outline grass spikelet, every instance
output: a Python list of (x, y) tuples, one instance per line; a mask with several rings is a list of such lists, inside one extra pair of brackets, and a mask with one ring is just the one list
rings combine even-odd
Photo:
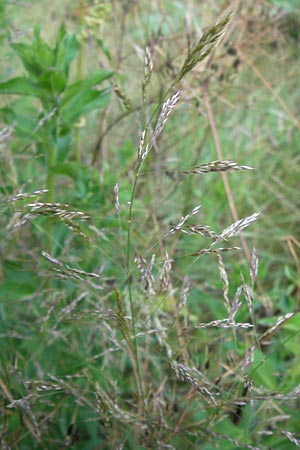
[(168, 343), (167, 338), (167, 331), (168, 331), (162, 324), (160, 320), (159, 315), (155, 315), (154, 319), (153, 317), (154, 324), (156, 328), (156, 338), (160, 346), (164, 348), (169, 359), (170, 357), (170, 360), (173, 356), (173, 352), (172, 349)]
[(188, 278), (189, 277), (185, 277), (181, 288), (180, 296), (179, 300), (177, 304), (177, 316), (178, 316), (180, 312), (185, 305), (186, 304), (190, 289), (190, 282)]
[(111, 85), (114, 92), (120, 100), (124, 107), (126, 111), (131, 112), (134, 110), (133, 106), (130, 100), (123, 90), (120, 87), (114, 79), (111, 80)]
[(98, 411), (107, 421), (109, 417), (111, 417), (121, 422), (126, 423), (131, 423), (135, 421), (136, 417), (121, 409), (117, 402), (113, 397), (108, 395), (104, 390), (97, 386), (96, 393), (97, 406)]
[(216, 254), (233, 251), (240, 250), (242, 249), (239, 247), (221, 247), (217, 248), (214, 248), (202, 249), (190, 255), (193, 256), (200, 256), (206, 254)]
[(296, 313), (292, 312), (294, 313), (288, 313), (282, 316), (278, 317), (274, 325), (270, 327), (267, 331), (260, 336), (259, 340), (259, 344), (262, 345), (266, 345), (268, 342), (269, 338), (279, 331), (280, 328), (296, 314)]
[(71, 278), (79, 280), (83, 280), (85, 278), (83, 277), (101, 279), (101, 276), (95, 273), (85, 271), (74, 268), (62, 263), (58, 260), (50, 255), (46, 252), (41, 252), (42, 256), (54, 265), (60, 267), (58, 268), (54, 267), (53, 270), (58, 278), (65, 279)]
[(141, 275), (141, 280), (143, 283), (143, 289), (145, 293), (149, 296), (151, 296), (155, 295), (155, 291), (153, 286), (154, 278), (151, 272), (154, 264), (155, 259), (155, 255), (152, 255), (149, 264), (146, 259), (138, 256), (135, 257), (134, 261), (138, 270), (140, 271)]
[(174, 83), (177, 84), (184, 76), (195, 68), (197, 64), (204, 60), (217, 46), (221, 40), (224, 35), (227, 25), (230, 21), (233, 13), (230, 13), (222, 20), (204, 32), (198, 43), (193, 47), (189, 51), (188, 55), (184, 62), (182, 67)]
[(290, 432), (285, 430), (280, 430), (283, 435), (287, 437), (288, 440), (298, 447), (300, 447), (300, 440), (296, 439), (293, 433)]
[(79, 211), (75, 211), (72, 206), (66, 204), (56, 203), (46, 203), (36, 202), (27, 204), (25, 208), (31, 208), (28, 212), (22, 214), (18, 213), (16, 215), (17, 220), (12, 224), (13, 230), (21, 227), (38, 216), (49, 216), (56, 217), (62, 221), (73, 233), (82, 237), (88, 239), (86, 235), (82, 232), (79, 225), (73, 222), (73, 219), (82, 220), (86, 220), (91, 219), (89, 215), (83, 212)]
[(200, 384), (199, 383), (197, 379), (191, 374), (192, 370), (184, 365), (179, 363), (175, 361), (170, 362), (170, 366), (175, 373), (177, 379), (190, 385), (198, 392), (211, 404), (211, 403), (215, 405), (217, 404), (215, 399), (209, 390), (205, 387)]
[(44, 194), (48, 192), (48, 190), (46, 189), (40, 189), (42, 190), (38, 190), (31, 192), (33, 193), (19, 193), (10, 198), (5, 201), (5, 203), (11, 203), (20, 200), (31, 198), (35, 198), (36, 196)]
[(239, 286), (236, 291), (235, 295), (233, 299), (232, 304), (229, 310), (228, 321), (228, 323), (233, 323), (234, 321), (235, 316), (241, 304), (239, 301), (240, 296), (242, 292), (243, 287), (241, 286)]
[(231, 172), (238, 171), (253, 170), (253, 168), (248, 166), (241, 166), (234, 162), (233, 161), (225, 160), (219, 161), (221, 160), (217, 160), (209, 163), (198, 166), (189, 170), (182, 171), (182, 173), (187, 174), (201, 174), (213, 172)]
[(144, 76), (142, 84), (142, 98), (144, 103), (146, 99), (146, 94), (147, 88), (150, 82), (152, 73), (153, 71), (153, 63), (150, 51), (148, 47), (145, 48), (144, 68)]
[(247, 227), (257, 219), (260, 214), (261, 213), (255, 213), (245, 218), (239, 220), (235, 222), (231, 225), (222, 231), (222, 232), (219, 236), (220, 241), (221, 240), (226, 240), (232, 237), (233, 236), (239, 235), (242, 231), (244, 229)]
[(218, 239), (218, 235), (214, 232), (213, 232), (209, 226), (205, 225), (199, 225), (201, 224), (197, 225), (192, 225), (184, 227), (184, 226), (177, 230), (178, 231), (184, 234), (189, 235), (198, 235), (214, 239)]
[(156, 142), (158, 137), (162, 131), (170, 115), (178, 102), (178, 101), (180, 97), (180, 91), (177, 91), (177, 92), (164, 102), (159, 115), (153, 134), (150, 145), (150, 149)]
[(228, 296), (229, 288), (229, 283), (227, 273), (225, 269), (221, 253), (218, 253), (217, 256), (219, 270), (221, 281), (222, 279), (223, 291), (223, 295), (225, 306), (227, 313), (229, 313), (230, 309), (230, 304)]
[(29, 394), (29, 395), (20, 399), (16, 400), (15, 400), (6, 406), (8, 408), (18, 408), (25, 412), (26, 414), (30, 419), (30, 421), (33, 427), (29, 426), (28, 421), (26, 424), (35, 438), (39, 441), (40, 435), (40, 430), (36, 419), (32, 411), (31, 405), (30, 404), (30, 400), (34, 400), (35, 396), (33, 394)]
[(120, 212), (119, 195), (119, 188), (118, 183), (116, 183), (113, 190), (114, 194), (114, 206), (117, 214), (121, 213)]
[[(57, 321), (59, 322), (65, 319), (69, 319), (71, 315), (77, 306), (82, 300), (86, 298), (88, 294), (87, 292), (83, 292), (73, 300), (73, 301), (60, 311)], [(58, 262), (59, 263), (60, 262), (54, 259), (56, 258), (49, 257), (53, 260)], [(49, 256), (51, 255), (46, 255)]]
[(252, 299), (253, 293), (251, 289), (248, 285), (243, 282), (242, 288), (245, 299), (248, 307), (249, 313), (252, 323), (254, 323), (254, 318), (253, 303)]
[(187, 220), (188, 220), (193, 216), (198, 213), (201, 207), (201, 205), (199, 205), (194, 208), (191, 213), (187, 214), (186, 216), (182, 217), (178, 224), (170, 229), (166, 236), (166, 237), (176, 232), (181, 231), (182, 228)]
[(259, 261), (257, 255), (256, 249), (257, 248), (253, 247), (250, 264), (250, 274), (251, 286), (253, 287), (255, 283), (257, 277), (258, 269), (258, 263)]
[(253, 328), (253, 325), (249, 323), (238, 323), (233, 321), (231, 322), (228, 321), (228, 318), (224, 319), (216, 320), (206, 323), (201, 323), (192, 327), (194, 329), (200, 329), (204, 328), (215, 327), (225, 329), (236, 328), (240, 328), (244, 329)]
[[(144, 146), (144, 142), (146, 133), (145, 130), (141, 133), (140, 141), (139, 139), (138, 152), (138, 159), (143, 161), (144, 160), (146, 156), (143, 154), (145, 153)], [(146, 154), (147, 156), (147, 153)]]
[(162, 266), (159, 277), (160, 285), (161, 292), (164, 293), (169, 292), (171, 288), (171, 282), (170, 277), (172, 266), (172, 261), (169, 257), (167, 250), (165, 253), (165, 259)]

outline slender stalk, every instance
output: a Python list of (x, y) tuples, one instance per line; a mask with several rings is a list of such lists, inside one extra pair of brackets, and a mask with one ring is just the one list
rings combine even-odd
[(145, 413), (151, 440), (151, 446), (154, 450), (155, 444), (153, 441), (153, 434), (151, 430), (151, 424), (150, 417), (143, 388), (141, 370), (140, 364), (139, 362), (138, 347), (136, 335), (136, 328), (134, 308), (130, 275), (131, 276), (130, 258), (132, 218), (133, 214), (133, 206), (138, 179), (139, 175), (142, 165), (142, 161), (139, 161), (137, 167), (135, 177), (131, 194), (129, 208), (128, 217), (127, 240), (126, 267), (126, 279), (128, 287), (129, 300), (130, 304), (131, 318), (132, 334), (134, 357), (138, 382), (137, 386), (139, 395), (142, 401), (142, 408)]

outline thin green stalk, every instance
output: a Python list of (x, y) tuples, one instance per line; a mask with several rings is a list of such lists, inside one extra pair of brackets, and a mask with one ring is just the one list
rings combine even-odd
[(139, 162), (136, 172), (130, 200), (128, 216), (127, 241), (126, 264), (126, 279), (128, 286), (129, 297), (131, 313), (133, 340), (135, 357), (136, 359), (137, 371), (139, 380), (139, 384), (138, 388), (143, 398), (142, 380), (141, 376), (138, 358), (138, 351), (136, 335), (136, 330), (134, 312), (134, 308), (132, 294), (130, 276), (131, 269), (130, 266), (130, 257), (131, 237), (131, 233), (133, 210), (133, 205), (137, 184), (138, 178), (142, 164)]
[[(131, 285), (131, 269), (130, 265), (131, 245), (131, 233), (134, 201), (138, 180), (143, 164), (145, 160), (142, 155), (145, 150), (146, 134), (147, 134), (148, 126), (156, 115), (162, 105), (159, 105), (153, 113), (144, 128), (145, 132), (144, 141), (140, 148), (136, 167), (135, 176), (132, 188), (129, 206), (128, 216), (127, 239), (126, 264), (126, 280), (128, 288), (131, 316), (131, 322), (133, 345), (136, 368), (138, 379), (138, 384), (137, 388), (142, 399), (149, 431), (150, 431), (151, 447), (155, 449), (155, 443), (152, 436), (151, 429), (151, 423), (148, 409), (143, 389), (141, 371), (139, 361), (138, 348), (136, 334), (136, 325), (135, 320), (133, 299)], [(162, 103), (164, 103), (172, 87), (168, 89), (163, 98)], [(146, 115), (142, 114), (142, 120), (145, 124), (146, 121)]]

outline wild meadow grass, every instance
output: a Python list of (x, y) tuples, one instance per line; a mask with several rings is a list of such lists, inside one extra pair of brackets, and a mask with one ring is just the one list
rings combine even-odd
[(43, 24), (34, 28), (30, 14), (41, 5), (3, 2), (3, 26), (9, 38), (2, 36), (4, 67), (0, 82), (1, 104), (0, 158), (1, 196), (0, 382), (1, 398), (0, 446), (4, 449), (237, 449), (291, 449), (300, 446), (299, 419), (300, 374), (299, 363), (299, 239), (297, 235), (297, 145), (299, 138), (296, 81), (298, 35), (296, 31), (298, 9), (277, 8), (276, 2), (259, 1), (252, 5), (222, 2), (214, 7), (194, 2), (80, 2), (64, 4), (64, 12), (47, 4), (49, 17), (54, 18), (50, 33)]

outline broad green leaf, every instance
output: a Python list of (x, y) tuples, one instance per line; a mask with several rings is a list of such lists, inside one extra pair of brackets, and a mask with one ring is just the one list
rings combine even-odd
[(23, 64), (30, 76), (36, 77), (40, 76), (43, 71), (47, 68), (54, 66), (55, 62), (55, 52), (51, 48), (40, 36), (40, 31), (39, 27), (35, 27), (33, 41), (32, 45), (28, 45), (21, 43), (15, 43), (11, 44), (11, 46), (17, 54), (22, 61)]
[(57, 53), (59, 46), (66, 35), (67, 34), (66, 31), (65, 24), (62, 22), (58, 30), (56, 37), (55, 48), (55, 52)]
[(55, 70), (50, 77), (51, 86), (52, 90), (53, 93), (56, 94), (63, 92), (67, 84), (67, 78), (64, 72), (63, 71)]
[(11, 44), (11, 46), (15, 52), (19, 57), (21, 59), (24, 66), (28, 73), (33, 76), (37, 77), (42, 73), (43, 69), (40, 63), (37, 59), (34, 51), (32, 47), (21, 43), (13, 43), (15, 44)]
[(50, 169), (53, 174), (60, 175), (64, 175), (70, 178), (76, 182), (80, 177), (80, 173), (81, 175), (82, 168), (81, 164), (74, 162), (68, 162), (66, 163), (60, 163), (53, 165)]
[(0, 84), (0, 94), (4, 94), (6, 95), (11, 94), (16, 95), (31, 96), (39, 98), (45, 96), (45, 91), (26, 78), (24, 77), (16, 77)]
[(65, 37), (59, 45), (57, 49), (56, 60), (56, 67), (61, 71), (63, 71), (66, 76), (68, 76), (70, 64), (77, 55), (79, 46), (75, 35), (72, 34)]
[(55, 53), (53, 49), (40, 37), (40, 27), (36, 26), (34, 30), (34, 38), (32, 48), (33, 51), (36, 59), (40, 65), (44, 70), (55, 65)]
[(93, 110), (106, 106), (108, 103), (110, 95), (107, 91), (99, 91), (88, 89), (80, 92), (61, 107), (60, 111), (60, 115), (61, 119), (67, 123), (73, 123), (81, 116)]
[(90, 88), (96, 85), (101, 83), (105, 80), (113, 76), (114, 73), (111, 71), (102, 71), (98, 70), (98, 71), (93, 72), (89, 75), (83, 80), (80, 80), (68, 86), (64, 94), (61, 104), (63, 107), (67, 103), (78, 94), (80, 95), (85, 89)]
[(38, 80), (38, 85), (42, 88), (49, 92), (49, 96), (50, 95), (58, 96), (56, 95), (60, 93), (65, 89), (67, 83), (67, 79), (65, 75), (62, 71), (56, 70), (56, 69), (52, 67), (45, 70)]

